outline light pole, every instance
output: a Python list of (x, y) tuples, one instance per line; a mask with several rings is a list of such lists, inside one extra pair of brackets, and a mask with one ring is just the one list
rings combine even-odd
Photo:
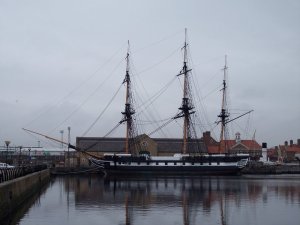
[[(64, 130), (60, 130), (61, 136), (61, 142), (63, 142), (63, 136)], [(61, 143), (61, 148), (63, 148), (63, 143)]]
[(29, 166), (31, 163), (31, 158), (30, 151), (31, 153), (31, 148), (28, 149), (29, 153)]
[[(65, 168), (65, 150), (63, 148), (63, 136), (64, 130), (60, 130), (61, 136), (61, 147), (63, 150), (63, 154), (64, 166)], [(60, 160), (61, 160), (61, 159), (60, 158)]]
[(6, 151), (7, 149), (6, 154), (6, 169), (7, 167), (7, 163), (8, 151), (8, 147), (10, 143), (10, 141), (5, 141), (5, 143), (7, 148)]
[(22, 146), (19, 146), (19, 166), (21, 166), (21, 154)]
[(69, 143), (68, 148), (68, 155), (67, 153), (68, 161), (68, 166), (70, 170), (70, 158), (69, 151), (69, 147), (71, 140), (70, 134), (71, 128), (69, 125), (68, 130), (68, 145)]

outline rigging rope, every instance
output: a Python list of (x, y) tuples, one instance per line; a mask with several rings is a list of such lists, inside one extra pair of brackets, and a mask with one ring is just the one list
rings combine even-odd
[(57, 146), (57, 145), (53, 143), (54, 142), (47, 140), (49, 141), (46, 141), (43, 139), (38, 138), (37, 136), (30, 132), (26, 130), (25, 131), (26, 133), (33, 137), (33, 138), (46, 144), (46, 143), (50, 145), (51, 146), (56, 148)]
[(121, 84), (116, 92), (105, 107), (104, 108), (102, 111), (95, 120), (90, 126), (83, 134), (82, 136), (84, 137), (93, 127), (102, 116), (110, 105), (119, 92), (122, 86), (122, 84)]
[(55, 103), (51, 105), (44, 110), (33, 119), (25, 125), (24, 126), (24, 127), (28, 127), (29, 125), (33, 123), (41, 117), (53, 109), (54, 109), (54, 106), (56, 106), (60, 104), (77, 91), (90, 80), (106, 65), (124, 48), (124, 45), (122, 45), (118, 50), (114, 52), (112, 56), (105, 61), (105, 62), (100, 65), (102, 66), (98, 66), (94, 72), (93, 71), (89, 77), (74, 88), (67, 94), (58, 100), (56, 101), (52, 101)]
[(150, 136), (155, 133), (159, 130), (166, 126), (174, 120), (174, 117), (172, 118), (168, 121), (153, 131), (148, 134), (148, 136)]
[[(208, 116), (208, 114), (205, 106), (204, 105), (203, 100), (209, 95), (215, 91), (216, 90), (211, 91), (210, 93), (203, 97), (202, 98), (201, 90), (198, 79), (197, 80), (195, 75), (194, 77), (194, 73), (195, 71), (196, 70), (192, 71), (192, 75), (191, 77), (192, 83), (195, 89), (195, 90), (199, 90), (195, 93), (197, 99), (196, 99), (195, 103), (198, 110), (196, 110), (202, 113), (198, 113), (200, 117), (200, 119), (199, 117), (200, 123), (204, 124), (204, 123), (200, 121), (209, 121)], [(212, 131), (214, 136), (215, 136), (212, 126), (209, 125), (208, 128)], [(189, 57), (193, 66), (194, 68), (194, 64), (191, 57)], [(204, 126), (201, 130), (203, 129), (207, 129), (206, 127), (204, 128)]]
[(140, 122), (145, 124), (150, 123), (157, 123), (164, 122), (170, 119), (171, 118), (167, 118), (167, 119), (158, 120), (152, 121), (154, 120), (139, 120)]
[(142, 104), (137, 107), (137, 109), (144, 107), (143, 109), (139, 111), (139, 115), (140, 114), (144, 111), (159, 97), (167, 90), (176, 79), (178, 77), (174, 76), (176, 77), (173, 77), (171, 81), (169, 82), (164, 86), (155, 94)]
[[(135, 116), (138, 117), (142, 114), (140, 113), (146, 112), (143, 114), (147, 119), (149, 118), (153, 118), (152, 120), (154, 121), (158, 119), (161, 119), (157, 110), (157, 107), (153, 106), (151, 111), (145, 111), (147, 108), (153, 105), (154, 99), (152, 102), (151, 100), (153, 97), (150, 98), (148, 93), (139, 75), (150, 70), (160, 64), (164, 62), (176, 53), (180, 48), (178, 48), (176, 49), (168, 55), (152, 65), (138, 72), (136, 72), (134, 73), (135, 77), (137, 77), (141, 87), (146, 95), (146, 97), (149, 99), (141, 105), (136, 108), (140, 108), (148, 103), (149, 103), (142, 112), (142, 110)], [(167, 136), (165, 135), (165, 131), (162, 130), (160, 131), (163, 136)], [(141, 101), (142, 99), (140, 94), (138, 94), (137, 96)], [(138, 88), (139, 88), (139, 85), (133, 85)], [(138, 91), (138, 93), (142, 93), (141, 91)], [(154, 123), (153, 126), (155, 125)], [(160, 124), (155, 124), (158, 125)]]
[(164, 62), (172, 56), (179, 50), (182, 48), (178, 48), (176, 49), (170, 54), (161, 60), (146, 68), (142, 70), (135, 75), (138, 75), (144, 73), (150, 70), (155, 67)]
[(182, 34), (182, 29), (178, 30), (180, 31), (176, 31), (176, 32), (169, 35), (159, 40), (147, 45), (148, 46), (143, 47), (139, 49), (132, 53), (137, 53), (145, 49), (152, 47), (165, 41), (172, 37), (172, 38), (178, 35), (178, 34)]
[[(154, 125), (159, 126), (159, 123), (155, 121), (157, 121), (157, 120), (154, 115), (157, 115), (160, 120), (160, 117), (157, 111), (157, 108), (155, 107), (151, 107), (154, 109), (155, 113), (153, 116), (153, 113), (151, 111), (147, 110), (149, 107), (154, 105), (153, 103), (169, 88), (174, 81), (175, 81), (176, 77), (173, 77), (171, 80), (151, 97), (146, 101), (137, 107), (138, 110), (139, 108), (139, 112), (135, 115), (138, 117), (143, 113), (143, 114), (149, 121), (149, 117), (151, 118), (155, 118), (151, 121), (154, 121), (153, 124)], [(165, 136), (166, 136), (163, 130), (160, 130), (161, 133)]]
[(85, 100), (74, 110), (60, 123), (54, 128), (50, 131), (47, 133), (52, 133), (54, 131), (63, 124), (71, 118), (83, 105), (87, 103), (87, 102), (91, 97), (97, 93), (97, 92), (105, 83), (111, 76), (112, 73), (119, 67), (123, 60), (123, 58), (116, 66), (108, 75), (103, 81), (103, 82), (99, 84), (93, 92), (85, 98)]
[(120, 121), (118, 124), (105, 135), (102, 137), (106, 137), (110, 135), (116, 128), (122, 124)]

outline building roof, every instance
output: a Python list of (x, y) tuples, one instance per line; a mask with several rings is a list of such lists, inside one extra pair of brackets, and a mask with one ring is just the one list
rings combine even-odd
[[(261, 150), (262, 147), (254, 140), (241, 140), (239, 139), (222, 141), (221, 143), (216, 141), (214, 138), (212, 138), (209, 131), (207, 131), (203, 133), (203, 137), (200, 139), (203, 140), (207, 147), (208, 153), (214, 154), (217, 153), (225, 153), (225, 149), (231, 150), (242, 151), (250, 151)], [(237, 133), (239, 136), (240, 138), (240, 133)]]
[(80, 148), (81, 150), (86, 151), (96, 151), (115, 152), (125, 152), (125, 143), (124, 138), (112, 138), (94, 137), (77, 137), (76, 140), (76, 146)]
[(226, 140), (226, 143), (229, 148), (232, 149), (238, 146), (247, 148), (249, 150), (260, 150), (262, 148), (261, 145), (260, 145), (254, 140), (240, 140), (240, 142), (238, 142), (235, 140)]
[(291, 145), (279, 145), (280, 149), (283, 149), (288, 152), (300, 153), (300, 146), (299, 146), (295, 144)]
[[(156, 150), (161, 153), (165, 152), (172, 153), (181, 153), (183, 146), (183, 141), (182, 139), (158, 138), (153, 138), (153, 139), (157, 144), (158, 149)], [(190, 140), (188, 146), (187, 150), (188, 149), (187, 153), (198, 153), (207, 152), (207, 147), (206, 149), (204, 142), (199, 139), (197, 140), (193, 139), (195, 140)]]
[(289, 145), (287, 141), (286, 141), (284, 145), (279, 145), (268, 149), (268, 155), (271, 156), (277, 156), (280, 149), (282, 155), (282, 153), (291, 154), (300, 154), (300, 139), (298, 139), (298, 143), (297, 144), (293, 144), (293, 141), (291, 140)]
[[(80, 149), (89, 151), (110, 152), (125, 152), (125, 138), (114, 138), (92, 137), (77, 137), (77, 145)], [(169, 153), (173, 154), (182, 152), (183, 140), (174, 138), (151, 138), (146, 135), (141, 135), (140, 137), (145, 140), (150, 139), (157, 144), (157, 149), (158, 153)], [(207, 152), (207, 147), (206, 149), (204, 142), (199, 139), (193, 139), (189, 141), (188, 148), (188, 153), (198, 153)], [(144, 141), (140, 140), (142, 142)]]
[(209, 145), (207, 146), (209, 154), (210, 153), (225, 153), (225, 149), (231, 150), (242, 151), (252, 151), (261, 150), (261, 146), (254, 140), (241, 140), (240, 142), (236, 142), (236, 140), (225, 140), (227, 141), (222, 141), (221, 143)]

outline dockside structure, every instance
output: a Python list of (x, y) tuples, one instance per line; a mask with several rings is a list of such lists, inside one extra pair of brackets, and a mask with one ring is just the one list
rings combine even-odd
[[(85, 150), (92, 154), (96, 156), (103, 156), (104, 153), (125, 153), (125, 139), (117, 137), (106, 138), (100, 137), (76, 137), (76, 146), (83, 150)], [(172, 156), (175, 154), (182, 153), (182, 147), (183, 143), (182, 139), (178, 138), (151, 138), (143, 133), (139, 139), (144, 150), (148, 151), (152, 156)], [(218, 142), (211, 136), (209, 131), (203, 133), (203, 137), (199, 139), (194, 140), (190, 141), (190, 145), (188, 149), (188, 154), (193, 154), (210, 153), (208, 154), (224, 153), (225, 149), (219, 148), (221, 142)], [(229, 146), (229, 153), (243, 153), (250, 154), (251, 159), (260, 159), (262, 152), (261, 146), (254, 140), (241, 140), (239, 135), (235, 140), (227, 140), (227, 146)], [(89, 162), (85, 155), (78, 151), (78, 161), (77, 165), (81, 166), (88, 165)]]

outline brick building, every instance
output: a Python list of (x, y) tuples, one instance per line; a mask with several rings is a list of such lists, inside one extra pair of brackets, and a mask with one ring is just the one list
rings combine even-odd
[(289, 162), (294, 161), (296, 160), (296, 156), (300, 154), (300, 139), (298, 139), (296, 144), (294, 144), (293, 139), (292, 141), (291, 139), (289, 144), (288, 141), (285, 141), (283, 145), (279, 145), (272, 148), (268, 149), (268, 156), (271, 161)]
[(258, 160), (262, 155), (262, 147), (254, 140), (243, 140), (241, 139), (241, 135), (238, 131), (236, 134), (236, 138), (233, 140), (225, 140), (221, 142), (222, 143), (215, 141), (210, 135), (210, 131), (209, 133), (208, 131), (203, 133), (203, 140), (207, 147), (208, 151), (208, 153), (214, 154), (215, 153), (230, 153), (234, 154), (237, 153), (241, 153), (250, 154), (250, 158)]

